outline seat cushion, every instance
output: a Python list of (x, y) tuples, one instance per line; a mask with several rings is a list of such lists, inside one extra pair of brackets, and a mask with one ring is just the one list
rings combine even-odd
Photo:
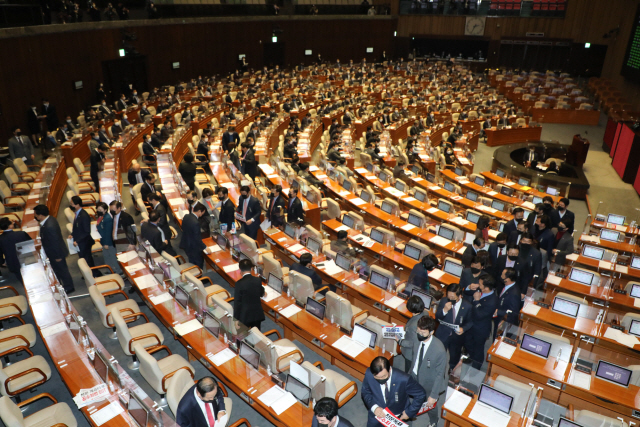
[(92, 192), (90, 193), (84, 193), (79, 195), (83, 201), (83, 203), (86, 202), (95, 203), (96, 201), (100, 201), (100, 197), (99, 193)]
[(195, 371), (188, 361), (184, 359), (180, 354), (174, 354), (169, 356), (162, 359), (158, 360), (158, 365), (164, 376), (165, 375), (171, 373), (183, 367), (188, 367), (195, 375)]
[[(326, 378), (331, 380), (334, 384), (336, 388), (335, 392), (337, 393), (351, 381), (348, 378), (335, 371), (328, 369), (323, 371), (323, 374)], [(346, 391), (342, 393), (341, 398), (344, 399), (348, 397), (353, 391), (355, 387), (355, 384), (352, 384)], [(337, 396), (326, 396), (329, 397), (334, 398)], [(339, 404), (342, 402), (338, 402)]]
[(28, 342), (28, 344), (24, 342), (21, 338), (15, 338), (8, 341), (0, 342), (0, 353), (2, 353), (19, 346), (32, 347), (36, 342), (36, 334), (34, 326), (30, 324), (27, 324), (0, 331), (0, 341), (5, 338), (13, 336), (23, 336)]
[[(3, 384), (0, 388), (0, 393), (6, 396), (5, 383), (8, 378), (33, 368), (40, 369), (46, 376), (47, 381), (51, 376), (51, 370), (45, 359), (42, 356), (36, 355), (35, 356), (16, 362), (6, 367), (4, 367), (0, 373), (0, 380)], [(11, 393), (34, 384), (42, 380), (42, 375), (38, 372), (31, 372), (10, 382), (8, 388)]]
[[(0, 308), (0, 318), (6, 316), (14, 314), (18, 314), (23, 315), (27, 313), (28, 308), (27, 299), (23, 296), (19, 295), (17, 296), (0, 299), (0, 306), (8, 304), (13, 304), (14, 306), (9, 306)], [(15, 306), (17, 306), (21, 311), (16, 310)]]
[(58, 403), (35, 413), (32, 415), (24, 419), (24, 427), (49, 427), (59, 423), (64, 424), (68, 427), (77, 427), (77, 421), (70, 408), (66, 403)]
[(29, 191), (31, 188), (32, 187), (28, 184), (24, 183), (17, 183), (14, 187), (15, 190), (25, 190)]
[(94, 279), (101, 293), (109, 292), (115, 290), (124, 289), (125, 285), (123, 279), (117, 274), (108, 274)]
[(5, 198), (4, 203), (7, 204), (14, 204), (23, 205), (26, 203), (24, 199), (19, 197), (7, 197), (9, 198)]
[[(106, 307), (109, 313), (118, 312), (124, 309), (129, 309), (135, 313), (140, 312), (140, 309), (137, 302), (131, 299), (126, 299), (128, 300), (121, 301), (111, 304)], [(106, 322), (106, 318), (102, 317), (103, 326), (109, 327)], [(121, 313), (123, 317), (132, 313), (128, 311), (126, 311)], [(109, 315), (109, 320), (112, 324), (113, 321)]]
[[(147, 323), (140, 325), (129, 328), (129, 332), (132, 338), (143, 336), (148, 334), (152, 334), (156, 335), (159, 339), (161, 345), (164, 341), (164, 338), (159, 328), (155, 324), (151, 323)], [(140, 340), (134, 342), (135, 345), (142, 345), (145, 349), (153, 346), (158, 345), (158, 341), (154, 337), (151, 337)], [(127, 345), (127, 349), (123, 349), (127, 355), (131, 355), (131, 354)]]
[[(288, 339), (281, 339), (274, 342), (276, 352), (278, 358), (298, 348), (293, 342)], [(301, 362), (300, 354), (296, 353), (285, 358), (281, 360), (279, 364), (276, 368), (280, 371), (289, 366), (289, 362), (292, 361), (299, 363)]]

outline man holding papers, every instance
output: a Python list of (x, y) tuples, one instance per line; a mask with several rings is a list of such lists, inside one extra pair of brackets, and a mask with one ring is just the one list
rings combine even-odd
[(260, 227), (260, 223), (261, 207), (258, 199), (250, 195), (250, 186), (242, 186), (240, 189), (241, 196), (236, 211), (236, 219), (243, 224), (243, 232), (248, 236), (255, 240), (257, 237), (258, 231)]
[(266, 319), (262, 309), (261, 300), (265, 292), (262, 282), (260, 278), (251, 274), (253, 267), (253, 263), (247, 259), (239, 261), (239, 268), (243, 276), (236, 284), (234, 292), (234, 317), (249, 328), (256, 327), (260, 330), (261, 323)]
[(367, 427), (379, 427), (379, 422), (376, 417), (384, 417), (384, 409), (386, 408), (403, 421), (415, 417), (426, 398), (425, 390), (416, 380), (409, 375), (399, 370), (392, 369), (388, 359), (379, 355), (372, 361), (363, 381), (361, 395), (368, 412)]
[(223, 393), (213, 377), (203, 377), (196, 384), (187, 391), (179, 402), (176, 415), (176, 421), (182, 427), (215, 427), (219, 425), (225, 426), (226, 422), (226, 409)]
[(466, 301), (462, 297), (463, 288), (458, 283), (452, 283), (447, 288), (447, 296), (440, 300), (436, 313), (436, 319), (441, 323), (441, 327), (438, 328), (435, 335), (443, 343), (444, 347), (448, 349), (450, 355), (449, 366), (452, 370), (460, 359), (461, 349), (464, 342), (464, 338), (463, 334), (468, 331), (472, 324), (471, 315), (473, 308), (470, 302)]

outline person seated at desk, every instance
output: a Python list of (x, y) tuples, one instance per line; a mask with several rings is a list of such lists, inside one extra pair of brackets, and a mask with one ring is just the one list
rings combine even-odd
[(536, 152), (535, 150), (535, 146), (529, 146), (529, 150), (524, 154), (523, 162), (525, 166), (531, 168), (535, 168), (535, 166), (539, 160), (539, 156)]
[(224, 423), (224, 417), (226, 417), (226, 409), (224, 401), (224, 394), (213, 377), (203, 377), (184, 394), (178, 405), (176, 413), (176, 422), (182, 427), (212, 427), (219, 422)]
[(314, 415), (311, 427), (354, 427), (350, 421), (338, 415), (338, 404), (333, 398), (325, 397), (317, 401), (314, 407)]
[(309, 277), (312, 281), (315, 290), (319, 290), (322, 286), (322, 280), (311, 264), (313, 257), (312, 253), (304, 252), (300, 257), (300, 263), (293, 263), (290, 267), (290, 271), (295, 271), (299, 273)]
[(446, 166), (451, 166), (455, 165), (456, 161), (456, 158), (453, 149), (450, 145), (447, 145), (445, 149), (443, 154)]
[(557, 165), (555, 161), (551, 161), (548, 166), (547, 170), (544, 172), (547, 174), (554, 175), (558, 175), (558, 169)]
[(393, 176), (395, 179), (408, 180), (409, 178), (405, 172), (404, 167), (405, 169), (405, 164), (404, 160), (398, 160), (397, 164), (396, 165), (393, 170)]
[(353, 248), (351, 246), (348, 241), (348, 232), (345, 230), (340, 230), (337, 234), (337, 239), (331, 241), (330, 246), (331, 251), (336, 253), (340, 253), (351, 257), (355, 257), (357, 255), (357, 251)]
[(439, 261), (436, 255), (431, 253), (423, 257), (421, 261), (414, 266), (407, 281), (407, 286), (413, 286), (424, 290), (429, 291), (430, 287), (428, 273), (437, 267), (439, 263)]
[(327, 152), (327, 158), (330, 162), (334, 162), (338, 165), (341, 165), (345, 163), (345, 159), (340, 155), (339, 150), (338, 143), (336, 142), (331, 142), (328, 147)]
[(499, 126), (503, 126), (505, 127), (510, 126), (510, 123), (507, 114), (505, 113), (498, 121), (497, 125)]

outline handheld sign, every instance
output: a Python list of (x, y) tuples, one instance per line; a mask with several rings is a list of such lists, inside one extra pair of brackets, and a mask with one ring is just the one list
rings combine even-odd
[(386, 408), (384, 410), (385, 415), (384, 418), (376, 417), (376, 418), (383, 426), (390, 427), (409, 427), (409, 425), (405, 423), (396, 417)]
[(396, 337), (399, 339), (403, 339), (405, 334), (404, 327), (402, 326), (383, 326), (382, 328), (383, 338), (396, 339)]

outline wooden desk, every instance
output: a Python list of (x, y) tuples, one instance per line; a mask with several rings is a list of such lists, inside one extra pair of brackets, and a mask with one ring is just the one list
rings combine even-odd
[(605, 221), (601, 221), (593, 220), (591, 224), (591, 227), (598, 229), (604, 228), (621, 232), (625, 233), (625, 235), (640, 235), (640, 228), (636, 226), (632, 227), (628, 225), (622, 225), (612, 224)]
[(547, 196), (552, 197), (554, 204), (560, 200), (561, 196), (550, 196), (549, 194), (541, 192), (534, 188), (522, 186), (517, 183), (505, 178), (500, 177), (493, 172), (488, 171), (480, 173), (485, 177), (489, 179), (494, 182), (511, 187), (516, 191), (529, 195), (537, 197), (543, 198)]
[(532, 108), (531, 110), (532, 120), (539, 123), (556, 123), (573, 124), (598, 126), (598, 124), (601, 111), (597, 110), (562, 109), (556, 109)]
[(490, 147), (520, 143), (527, 141), (540, 141), (542, 128), (538, 126), (536, 127), (530, 127), (506, 129), (497, 130), (497, 128), (487, 129), (485, 131), (487, 138), (487, 146)]
[(583, 234), (581, 234), (579, 241), (582, 244), (586, 244), (600, 247), (617, 252), (620, 254), (640, 254), (640, 246), (634, 245), (624, 242), (615, 242), (603, 239), (601, 239), (597, 236), (590, 236)]

